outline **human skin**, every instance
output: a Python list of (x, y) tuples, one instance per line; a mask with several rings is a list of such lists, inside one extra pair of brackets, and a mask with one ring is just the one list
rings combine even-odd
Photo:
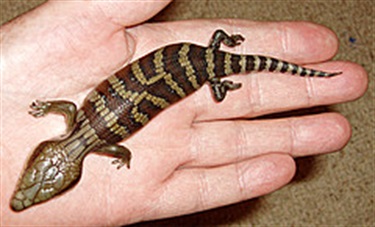
[[(308, 156), (337, 151), (344, 147), (351, 135), (350, 123), (339, 113), (326, 113), (277, 119), (250, 120), (255, 117), (278, 112), (351, 101), (362, 96), (367, 87), (367, 74), (361, 66), (350, 62), (329, 61), (337, 51), (338, 43), (336, 36), (327, 28), (307, 22), (269, 22), (265, 23), (240, 20), (197, 20), (148, 24), (143, 22), (161, 10), (169, 2), (68, 2), (49, 2), (1, 27), (2, 122), (1, 161), (1, 225), (119, 225), (191, 213), (238, 202), (267, 194), (287, 184), (295, 174), (295, 157)], [(58, 99), (69, 99), (81, 104), (86, 94), (101, 81), (128, 63), (163, 45), (184, 41), (206, 45), (216, 28), (222, 28), (230, 34), (242, 34), (246, 39), (239, 47), (222, 49), (237, 53), (253, 53), (267, 55), (330, 72), (342, 71), (342, 75), (331, 78), (304, 78), (274, 73), (258, 73), (229, 77), (233, 81), (242, 83), (242, 89), (230, 92), (222, 103), (214, 103), (208, 86), (204, 86), (192, 95), (164, 111), (139, 132), (122, 143), (132, 151), (131, 168), (117, 170), (110, 158), (93, 154), (85, 158), (82, 179), (76, 187), (63, 195), (19, 213), (11, 211), (8, 204), (20, 174), (29, 154), (38, 143), (64, 133), (65, 128), (61, 117), (51, 116), (36, 120), (27, 114), (29, 104), (35, 99), (49, 100)]]

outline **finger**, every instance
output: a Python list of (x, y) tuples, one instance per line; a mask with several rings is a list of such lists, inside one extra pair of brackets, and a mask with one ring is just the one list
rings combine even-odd
[[(211, 92), (206, 85), (190, 98), (189, 106), (197, 113), (196, 121), (258, 116), (269, 113), (299, 108), (336, 103), (355, 99), (362, 95), (367, 86), (367, 75), (363, 68), (357, 65), (350, 63), (334, 62), (336, 63), (308, 65), (313, 68), (333, 72), (341, 71), (345, 73), (335, 78), (302, 78), (272, 73), (260, 73), (234, 77), (230, 78), (243, 84), (242, 88), (228, 93), (226, 99), (219, 105), (212, 100)], [(146, 25), (134, 28), (128, 30), (138, 42), (134, 59), (138, 58), (153, 49), (174, 42), (186, 41), (206, 45), (208, 38), (215, 29), (222, 28), (231, 34), (240, 33), (248, 39), (241, 45), (230, 51), (238, 53), (259, 53), (274, 56), (282, 59), (301, 63), (314, 62), (319, 62), (330, 58), (337, 51), (337, 43), (336, 36), (329, 30), (321, 26), (303, 22), (295, 23), (259, 23), (237, 20), (218, 20), (210, 21), (203, 20), (199, 21), (179, 22)], [(251, 38), (256, 34), (260, 34), (258, 38)], [(154, 39), (148, 40), (151, 35)], [(221, 111), (217, 110), (218, 105)]]
[(200, 166), (216, 166), (245, 160), (256, 156), (274, 152), (280, 152), (288, 154), (295, 157), (326, 153), (339, 150), (348, 142), (351, 135), (350, 123), (341, 115), (336, 113), (328, 113), (311, 116), (307, 116), (273, 120), (243, 121), (222, 121), (198, 123), (194, 125), (194, 132), (191, 141), (190, 149), (188, 154), (190, 162), (185, 163), (183, 167)]
[(276, 154), (270, 154), (245, 161), (229, 165), (206, 169), (207, 168), (195, 169), (182, 169), (178, 171), (166, 182), (165, 189), (155, 202), (150, 204), (150, 211), (146, 213), (144, 219), (161, 218), (191, 213), (234, 203), (263, 195), (272, 192), (288, 183), (291, 179), (295, 172), (295, 164), (292, 158), (288, 155)]
[(120, 1), (108, 2), (94, 1), (93, 4), (104, 14), (106, 19), (115, 23), (122, 27), (126, 27), (133, 26), (137, 24), (145, 21), (149, 19), (155, 15), (167, 5), (172, 1), (170, 0), (166, 0), (160, 1), (155, 0), (151, 1)]
[(121, 28), (124, 27), (133, 26), (149, 19), (155, 15), (172, 1), (168, 0), (160, 1), (152, 0), (150, 1), (115, 1), (111, 2), (95, 1), (90, 1), (86, 2), (82, 1), (53, 1), (49, 2), (44, 6), (49, 8), (46, 13), (53, 14), (62, 20), (66, 20), (66, 17), (60, 18), (62, 16), (67, 13), (72, 16), (76, 16), (81, 18), (86, 17), (87, 22), (91, 20), (95, 23), (111, 23)]
[(196, 117), (195, 121), (201, 121), (219, 119), (260, 116), (266, 114), (321, 105), (326, 105), (344, 102), (354, 100), (363, 95), (367, 88), (368, 80), (366, 71), (360, 66), (356, 64), (348, 62), (333, 62), (313, 66), (314, 68), (329, 71), (342, 71), (343, 74), (330, 78), (304, 78), (278, 74), (264, 73), (242, 76), (232, 77), (231, 80), (242, 83), (242, 87), (235, 91), (229, 92), (224, 101), (218, 104), (212, 100), (211, 93), (208, 86), (205, 86), (190, 98), (188, 104), (196, 113)]
[[(245, 20), (231, 19), (223, 20), (195, 20), (164, 23), (149, 24), (142, 26), (132, 28), (128, 30), (140, 44), (137, 48), (137, 52), (134, 58), (137, 58), (154, 49), (167, 44), (179, 42), (191, 42), (206, 46), (214, 31), (219, 28), (223, 29), (229, 34), (241, 34), (246, 39), (242, 44), (234, 48), (222, 47), (222, 49), (236, 53), (259, 54), (268, 55), (297, 63), (309, 63), (327, 60), (333, 56), (337, 51), (338, 43), (337, 38), (334, 33), (325, 27), (307, 22), (254, 22)], [(149, 37), (153, 37), (152, 41)]]

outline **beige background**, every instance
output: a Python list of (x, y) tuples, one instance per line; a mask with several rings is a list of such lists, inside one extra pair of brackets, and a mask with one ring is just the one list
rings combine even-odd
[[(256, 225), (284, 225), (288, 226), (315, 225), (337, 225), (352, 226), (357, 225), (366, 226), (375, 225), (374, 195), (375, 191), (375, 157), (374, 152), (375, 128), (374, 97), (375, 93), (374, 84), (374, 56), (375, 50), (374, 37), (375, 15), (374, 11), (375, 3), (370, 0), (328, 0), (322, 1), (304, 0), (216, 0), (184, 1), (180, 0), (174, 2), (152, 20), (157, 21), (166, 21), (199, 18), (240, 18), (252, 20), (270, 21), (291, 20), (306, 20), (325, 25), (335, 31), (342, 43), (336, 59), (353, 61), (365, 67), (370, 76), (370, 87), (364, 97), (354, 102), (332, 106), (330, 110), (338, 111), (347, 117), (353, 126), (353, 135), (351, 141), (342, 151), (332, 154), (297, 159), (298, 172), (294, 179), (289, 185), (278, 191), (263, 197), (217, 209), (187, 216), (138, 224), (133, 226), (175, 225), (192, 226), (226, 225), (233, 226), (249, 224)], [(46, 1), (43, 0), (0, 0), (1, 24), (34, 7)]]

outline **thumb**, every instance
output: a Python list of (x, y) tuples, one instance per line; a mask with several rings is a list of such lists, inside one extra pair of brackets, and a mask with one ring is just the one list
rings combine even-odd
[[(121, 27), (133, 26), (137, 24), (141, 23), (149, 19), (155, 15), (167, 5), (172, 1), (170, 0), (165, 0), (161, 1), (154, 0), (150, 1), (116, 1), (112, 2), (100, 1), (87, 1), (83, 2), (69, 1), (59, 1), (46, 3), (57, 9), (63, 14), (70, 14), (71, 16), (76, 13), (79, 14), (86, 14), (87, 17), (92, 17), (92, 19), (100, 20), (96, 22), (110, 22)], [(69, 11), (64, 13), (64, 10), (68, 10)]]
[(116, 24), (123, 26), (132, 26), (143, 22), (151, 18), (163, 9), (167, 5), (172, 1), (168, 0), (159, 1), (155, 0), (153, 1), (123, 1), (107, 3), (108, 2), (93, 2), (92, 4), (96, 5), (102, 12), (106, 18), (111, 20)]
[[(85, 83), (89, 87), (101, 80), (102, 76), (108, 74), (125, 63), (133, 53), (134, 44), (131, 38), (124, 36), (123, 31), (124, 26), (133, 26), (153, 16), (171, 1), (154, 1), (115, 1), (111, 2), (101, 1), (50, 1), (22, 16), (1, 27), (2, 33), (2, 55), (7, 56), (7, 60), (4, 64), (4, 68), (8, 68), (9, 75), (6, 75), (10, 82), (14, 82), (13, 78), (19, 75), (24, 75), (25, 79), (33, 75), (35, 83), (29, 85), (28, 94), (31, 94), (40, 83), (51, 85), (60, 83), (69, 76), (78, 80), (75, 84), (81, 84), (75, 89), (80, 91)], [(45, 90), (51, 92), (61, 92), (50, 86)], [(26, 86), (21, 80), (16, 86)], [(60, 87), (72, 86), (72, 81), (65, 85)], [(72, 87), (70, 91), (76, 91)]]

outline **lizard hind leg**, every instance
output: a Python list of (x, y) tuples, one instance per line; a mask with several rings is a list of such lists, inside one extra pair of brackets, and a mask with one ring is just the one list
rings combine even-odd
[(241, 83), (235, 83), (229, 80), (220, 81), (220, 78), (216, 77), (209, 80), (214, 100), (217, 102), (222, 102), (225, 97), (227, 93), (227, 91), (239, 89), (241, 87)]
[[(239, 83), (233, 83), (232, 81), (226, 80), (222, 81), (221, 82), (220, 77), (216, 76), (208, 80), (209, 83), (212, 91), (213, 97), (216, 102), (220, 102), (223, 101), (227, 93), (227, 91), (239, 89), (242, 85)], [(244, 38), (244, 37), (238, 34), (230, 35), (223, 31), (223, 30), (220, 29), (215, 31), (211, 39), (208, 47), (214, 50), (218, 50), (220, 47), (221, 43), (229, 47), (234, 47), (241, 44), (245, 39)]]
[(241, 44), (245, 39), (244, 37), (238, 34), (230, 35), (228, 34), (224, 31), (220, 29), (219, 29), (215, 31), (209, 43), (209, 48), (212, 48), (216, 50), (220, 48), (221, 43), (229, 47), (234, 47)]

